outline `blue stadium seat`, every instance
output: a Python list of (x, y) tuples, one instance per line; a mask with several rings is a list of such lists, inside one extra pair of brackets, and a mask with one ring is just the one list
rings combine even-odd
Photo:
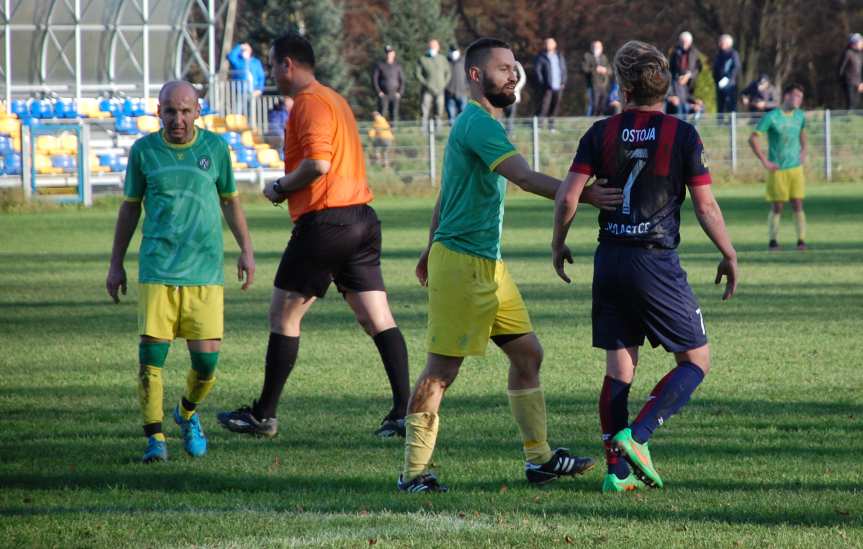
[(10, 175), (21, 175), (22, 163), (21, 156), (18, 152), (4, 155), (4, 170), (5, 174)]
[(241, 138), (240, 134), (236, 132), (226, 132), (221, 134), (223, 139), (233, 148), (235, 149), (240, 146)]
[(53, 107), (50, 101), (45, 99), (41, 100), (35, 100), (30, 103), (29, 110), (31, 116), (35, 118), (53, 118)]
[(0, 154), (5, 155), (12, 152), (12, 141), (10, 137), (4, 135), (0, 135)]
[(51, 157), (52, 167), (59, 168), (66, 172), (71, 172), (75, 170), (75, 160), (72, 156), (68, 155), (55, 155)]
[(29, 118), (29, 111), (28, 106), (26, 101), (21, 99), (13, 99), (11, 105), (11, 112), (20, 118)]
[(98, 156), (100, 166), (106, 166), (110, 167), (116, 163), (116, 155), (112, 153), (105, 153)]
[(115, 129), (118, 133), (126, 135), (134, 135), (139, 133), (135, 119), (132, 117), (119, 115), (116, 119), (115, 124)]

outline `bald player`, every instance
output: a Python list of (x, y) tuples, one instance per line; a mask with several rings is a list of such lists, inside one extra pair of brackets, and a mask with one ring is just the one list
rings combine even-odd
[(119, 291), (126, 295), (127, 279), (123, 263), (126, 252), (143, 210), (145, 214), (139, 258), (138, 326), (140, 335), (138, 391), (147, 445), (143, 458), (144, 463), (168, 460), (167, 448), (162, 428), (163, 412), (163, 391), (162, 370), (172, 341), (178, 337), (186, 340), (191, 362), (184, 395), (174, 409), (173, 418), (181, 430), (185, 451), (194, 458), (206, 455), (207, 444), (196, 409), (213, 387), (223, 332), (223, 242), (220, 209), (240, 249), (236, 274), (245, 291), (253, 281), (255, 269), (252, 245), (243, 211), (240, 205), (227, 144), (217, 135), (194, 125), (200, 112), (197, 91), (187, 82), (171, 81), (160, 90), (158, 113), (163, 128), (137, 140), (131, 148), (124, 184), (124, 201), (119, 211), (106, 287), (115, 303), (119, 303)]

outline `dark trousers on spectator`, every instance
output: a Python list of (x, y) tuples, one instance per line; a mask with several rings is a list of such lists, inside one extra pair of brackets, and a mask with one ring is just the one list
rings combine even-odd
[(399, 106), (400, 98), (395, 94), (386, 95), (379, 96), (379, 111), (381, 115), (385, 117), (392, 127), (396, 127), (398, 120)]
[(608, 100), (608, 89), (604, 88), (599, 88), (589, 87), (587, 91), (588, 102), (587, 107), (587, 116), (603, 116), (605, 113)]
[(562, 90), (553, 90), (549, 88), (544, 90), (539, 103), (536, 115), (537, 116), (546, 120), (547, 127), (550, 129), (554, 129), (554, 119), (557, 115), (561, 98)]
[(728, 86), (722, 89), (716, 87), (717, 109), (717, 113), (725, 113), (736, 112), (737, 96), (737, 91), (736, 86)]
[(846, 99), (846, 105), (848, 110), (857, 110), (860, 106), (860, 100), (861, 94), (857, 88), (857, 84), (846, 83), (844, 88)]
[(428, 131), (428, 122), (433, 110), (435, 128), (440, 127), (441, 117), (445, 108), (445, 96), (443, 92), (437, 95), (432, 94), (428, 91), (422, 91), (421, 105), (422, 127), (423, 131)]

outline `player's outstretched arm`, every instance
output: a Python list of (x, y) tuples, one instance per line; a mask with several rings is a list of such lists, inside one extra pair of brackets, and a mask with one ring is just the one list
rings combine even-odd
[(243, 282), (241, 289), (245, 290), (254, 282), (255, 266), (254, 253), (246, 219), (238, 196), (221, 199), (220, 203), (223, 214), (230, 229), (240, 249), (240, 255), (237, 261), (237, 275), (238, 281)]
[(106, 279), (106, 290), (115, 303), (119, 303), (119, 290), (124, 296), (127, 291), (127, 279), (123, 263), (130, 242), (139, 221), (141, 213), (141, 202), (135, 201), (124, 201), (120, 207), (116, 225), (109, 269)]
[(501, 175), (524, 190), (550, 199), (554, 199), (561, 182), (560, 180), (536, 171), (532, 170), (524, 157), (518, 153), (501, 162), (495, 169), (495, 172)]
[(573, 259), (570, 251), (566, 244), (566, 239), (571, 223), (575, 216), (581, 195), (589, 176), (580, 173), (570, 172), (559, 188), (555, 198), (553, 238), (551, 242), (553, 266), (558, 276), (567, 283), (572, 282), (564, 270), (564, 260), (572, 265)]
[(275, 204), (280, 203), (287, 199), (287, 195), (291, 192), (306, 187), (322, 176), (328, 173), (331, 167), (331, 163), (326, 160), (305, 158), (301, 161), (297, 168), (274, 182), (265, 185), (263, 191), (264, 196)]
[(429, 231), (427, 245), (421, 254), (415, 269), (415, 273), (419, 282), (422, 286), (426, 286), (428, 282), (428, 259), (434, 236), (439, 224), (440, 206), (440, 202), (441, 198), (439, 193), (434, 208)]
[(690, 192), (694, 206), (696, 216), (703, 230), (722, 254), (723, 258), (718, 265), (715, 283), (720, 284), (722, 277), (726, 277), (726, 285), (722, 299), (726, 300), (733, 296), (736, 289), (738, 278), (737, 255), (729, 237), (721, 210), (715, 198), (709, 185), (690, 186)]
[(756, 156), (765, 168), (771, 171), (775, 171), (779, 166), (769, 160), (762, 150), (760, 145), (758, 133), (752, 133), (748, 141), (750, 147)]

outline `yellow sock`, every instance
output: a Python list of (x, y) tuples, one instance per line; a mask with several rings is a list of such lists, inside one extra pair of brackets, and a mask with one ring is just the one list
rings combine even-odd
[(165, 435), (161, 432), (152, 435), (152, 437), (159, 441), (163, 442), (167, 441)]
[(768, 215), (768, 230), (769, 240), (774, 241), (778, 240), (779, 229), (781, 217), (781, 214), (775, 212), (771, 210)]
[(798, 212), (794, 212), (794, 218), (797, 235), (798, 240), (804, 241), (806, 237), (806, 219), (805, 212), (800, 211)]
[[(203, 380), (200, 373), (193, 369), (190, 369), (186, 381), (186, 387), (185, 400), (195, 405), (200, 404), (210, 392), (214, 385), (216, 378), (212, 377)], [(195, 414), (195, 406), (190, 410), (181, 402), (180, 409), (181, 415), (185, 420), (189, 420)]]
[(156, 423), (161, 423), (163, 419), (163, 397), (164, 391), (162, 377), (162, 368), (153, 366), (141, 366), (139, 373), (139, 380), (138, 389), (139, 401), (144, 420), (145, 425)]
[(547, 441), (547, 422), (546, 409), (543, 390), (540, 386), (532, 389), (514, 390), (507, 390), (513, 416), (518, 426), (522, 436), (525, 459), (529, 462), (535, 464), (544, 464), (552, 458), (553, 454)]
[(406, 435), (405, 444), (405, 459), (402, 480), (410, 481), (426, 471), (431, 461), (435, 445), (439, 423), (439, 417), (436, 413), (422, 413), (408, 414), (405, 418)]

